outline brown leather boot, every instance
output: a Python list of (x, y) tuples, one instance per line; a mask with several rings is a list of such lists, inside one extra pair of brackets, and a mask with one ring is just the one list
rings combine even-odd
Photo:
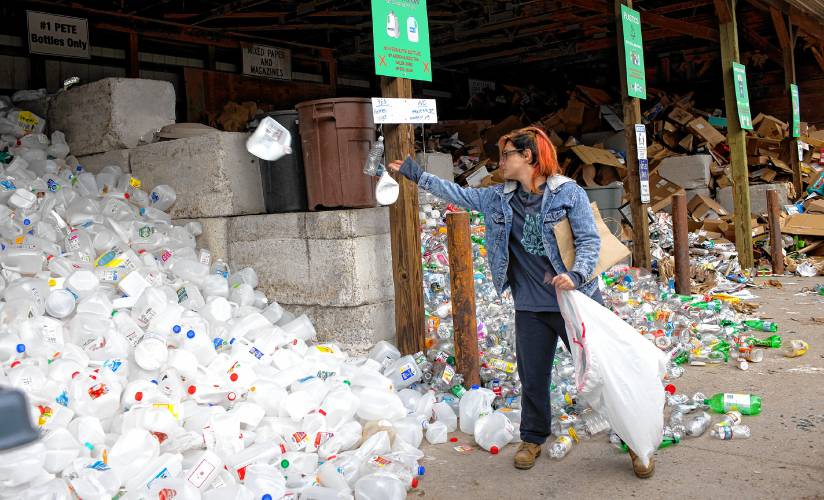
[(526, 470), (527, 469), (531, 469), (534, 465), (537, 457), (539, 457), (541, 453), (541, 445), (527, 442), (522, 442), (519, 447), (514, 457), (514, 466), (518, 469)]
[(653, 457), (650, 457), (648, 466), (645, 467), (642, 463), (641, 459), (630, 449), (629, 452), (632, 462), (633, 469), (635, 474), (638, 478), (645, 479), (652, 477), (654, 473), (655, 466)]

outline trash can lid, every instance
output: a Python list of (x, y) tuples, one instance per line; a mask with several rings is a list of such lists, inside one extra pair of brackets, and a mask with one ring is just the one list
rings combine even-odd
[(29, 405), (23, 393), (19, 391), (15, 390), (0, 389), (0, 413), (3, 417), (3, 425), (0, 429), (0, 451), (15, 448), (33, 442), (39, 438), (39, 433), (32, 427), (29, 412)]

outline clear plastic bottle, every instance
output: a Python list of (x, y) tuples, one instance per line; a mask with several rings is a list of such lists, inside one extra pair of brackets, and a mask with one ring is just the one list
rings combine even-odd
[(742, 439), (746, 439), (751, 436), (751, 432), (749, 426), (741, 424), (737, 425), (729, 426), (721, 426), (717, 425), (713, 426), (709, 434), (714, 438), (722, 440)]
[(551, 458), (558, 460), (562, 459), (570, 452), (573, 447), (573, 441), (571, 437), (562, 435), (556, 438), (549, 446), (549, 453)]

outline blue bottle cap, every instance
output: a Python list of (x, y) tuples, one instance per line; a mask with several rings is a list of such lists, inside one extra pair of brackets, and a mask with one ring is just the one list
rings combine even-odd
[(418, 471), (418, 475), (422, 476), (425, 474), (425, 470), (426, 470), (424, 466), (419, 466)]
[(145, 207), (141, 207), (139, 211), (139, 212), (141, 216), (145, 214)]
[(177, 334), (178, 332), (179, 334), (181, 330), (181, 326), (179, 325), (174, 325), (172, 329), (173, 332)]
[(26, 226), (30, 225), (31, 223), (30, 219), (26, 218), (23, 220), (23, 224)]
[(190, 339), (194, 338), (195, 334), (196, 333), (192, 330), (188, 330), (186, 336)]
[(24, 353), (26, 349), (25, 344), (20, 343), (22, 344), (17, 344), (16, 349), (17, 352), (20, 353)]
[(272, 500), (272, 496), (269, 494), (264, 494), (261, 498), (261, 500)]
[(471, 386), (471, 390), (476, 390), (480, 388), (480, 386), (476, 384)]
[(151, 382), (152, 383), (156, 385), (158, 385), (158, 381), (154, 379), (152, 379)]
[(231, 345), (235, 342), (235, 338), (232, 338), (229, 343)]

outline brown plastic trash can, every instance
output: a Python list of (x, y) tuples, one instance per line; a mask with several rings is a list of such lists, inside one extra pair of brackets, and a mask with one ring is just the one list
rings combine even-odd
[(335, 98), (303, 102), (296, 106), (299, 116), (299, 128), (303, 152), (309, 210), (338, 207), (352, 208), (373, 207), (377, 205), (375, 194), (376, 178), (363, 174), (362, 170), (370, 148), (375, 141), (375, 131), (370, 98)]

